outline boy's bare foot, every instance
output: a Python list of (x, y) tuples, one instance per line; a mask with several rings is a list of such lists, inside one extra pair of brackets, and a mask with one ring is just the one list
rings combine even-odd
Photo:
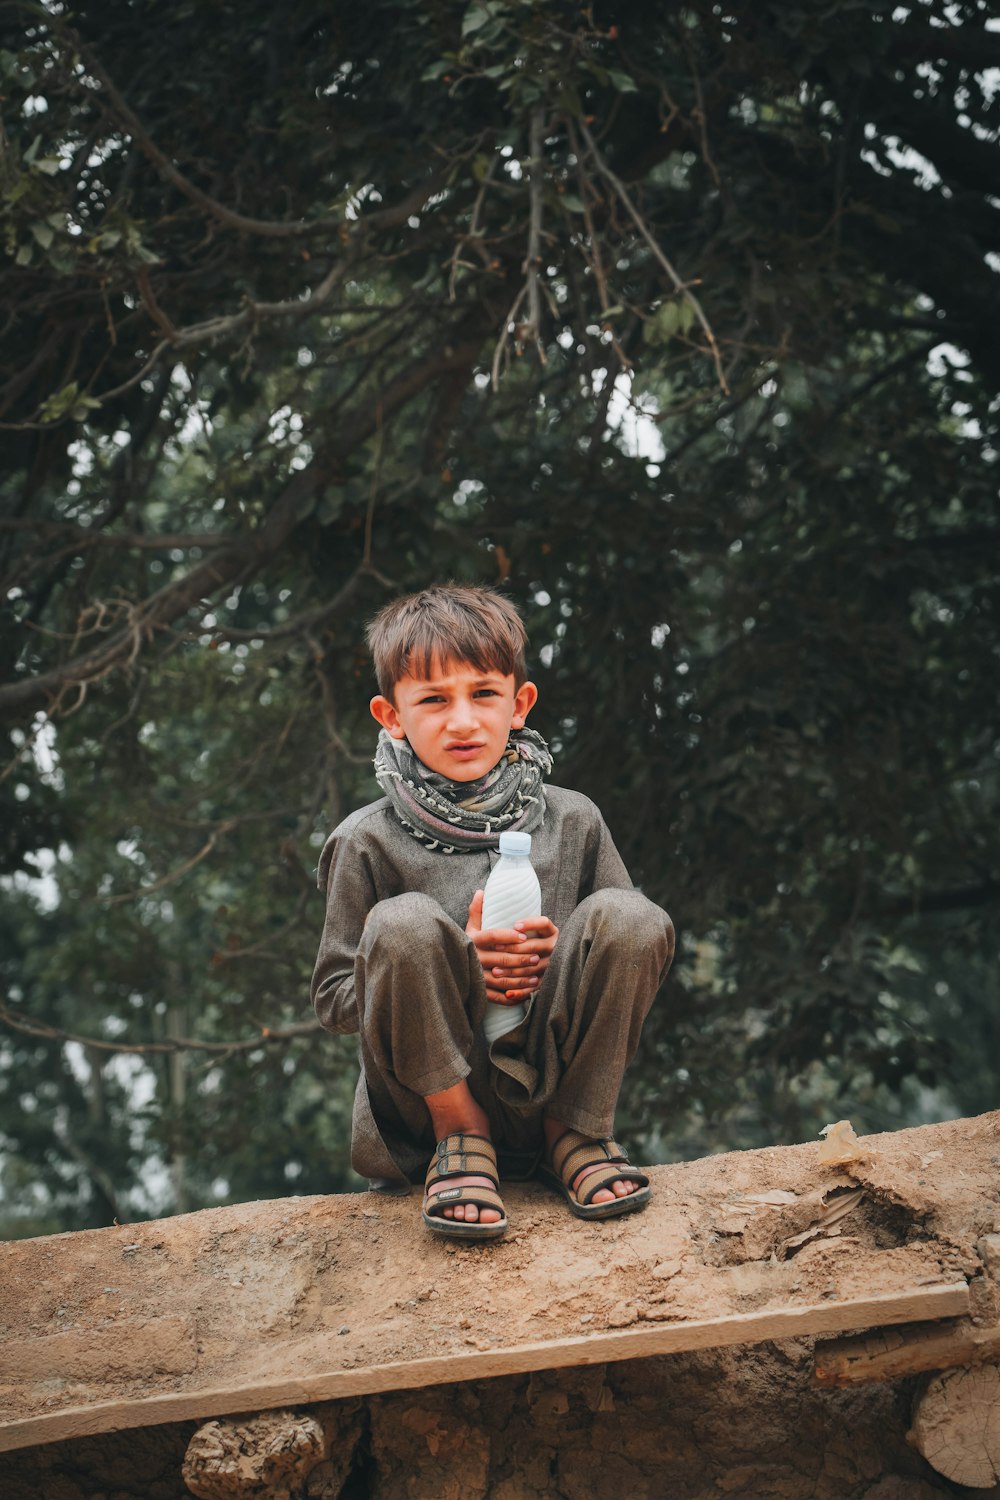
[[(563, 1192), (573, 1211), (581, 1217), (605, 1217), (620, 1210), (606, 1207), (621, 1200), (632, 1199), (627, 1205), (622, 1201), (620, 1211), (643, 1206), (650, 1198), (649, 1178), (637, 1169), (632, 1169), (625, 1153), (610, 1140), (592, 1138), (546, 1116), (543, 1122), (546, 1145), (545, 1159), (549, 1165), (539, 1171), (546, 1181)], [(599, 1175), (604, 1179), (601, 1186), (588, 1198), (587, 1181)], [(620, 1161), (624, 1168), (620, 1175), (609, 1179), (610, 1172)], [(574, 1158), (582, 1163), (578, 1171), (572, 1170)], [(563, 1146), (556, 1155), (554, 1149), (561, 1141)]]
[[(439, 1141), (450, 1135), (466, 1133), (491, 1139), (487, 1114), (474, 1098), (465, 1080), (451, 1088), (425, 1097), (434, 1128), (435, 1138)], [(458, 1204), (453, 1207), (447, 1206), (441, 1210), (443, 1217), (469, 1223), (499, 1223), (503, 1217), (501, 1213), (489, 1208), (481, 1208), (474, 1204)], [(486, 1177), (472, 1175), (450, 1178), (449, 1183), (450, 1188), (493, 1188), (493, 1183)]]

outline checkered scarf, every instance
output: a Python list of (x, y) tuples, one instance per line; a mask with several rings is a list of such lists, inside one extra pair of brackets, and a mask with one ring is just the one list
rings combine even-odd
[(392, 805), (403, 827), (416, 839), (441, 853), (452, 854), (497, 847), (500, 832), (510, 829), (531, 833), (541, 825), (546, 812), (542, 777), (551, 771), (552, 759), (544, 739), (532, 729), (512, 731), (500, 762), (484, 777), (474, 782), (455, 781), (424, 766), (406, 740), (395, 740), (384, 729), (380, 732), (374, 762), (376, 779)]

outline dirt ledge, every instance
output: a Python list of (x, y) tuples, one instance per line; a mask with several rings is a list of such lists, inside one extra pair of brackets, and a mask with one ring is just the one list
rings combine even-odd
[[(180, 1392), (191, 1396), (318, 1369), (359, 1370), (400, 1360), (444, 1357), (460, 1377), (464, 1355), (514, 1346), (811, 1304), (971, 1278), (975, 1316), (1000, 1322), (995, 1281), (985, 1276), (978, 1245), (1000, 1230), (1000, 1113), (864, 1139), (857, 1161), (824, 1168), (815, 1144), (726, 1155), (653, 1169), (654, 1203), (642, 1215), (598, 1226), (572, 1221), (557, 1199), (531, 1184), (505, 1190), (512, 1232), (497, 1246), (467, 1249), (441, 1243), (419, 1228), (417, 1202), (360, 1195), (282, 1200), (207, 1211), (175, 1219), (0, 1245), (0, 1423)], [(813, 1489), (746, 1487), (762, 1482), (759, 1453), (739, 1480), (733, 1411), (758, 1408), (779, 1449), (787, 1443), (789, 1369), (799, 1405), (821, 1413), (882, 1410), (894, 1390), (807, 1394), (800, 1340), (774, 1348), (647, 1359), (610, 1366), (600, 1380), (616, 1410), (589, 1411), (590, 1428), (627, 1435), (644, 1408), (644, 1384), (688, 1432), (697, 1413), (683, 1416), (681, 1391), (703, 1389), (727, 1448), (716, 1460), (712, 1488), (677, 1487), (677, 1495), (867, 1495), (863, 1489), (824, 1490), (808, 1458)], [(547, 1416), (568, 1439), (578, 1380), (595, 1378), (600, 1367), (523, 1376), (366, 1398), (366, 1418), (385, 1474), (407, 1410), (436, 1413), (480, 1412), (490, 1455), (474, 1493), (515, 1500), (493, 1453), (490, 1424), (505, 1402), (534, 1442), (544, 1414), (531, 1392), (556, 1391)], [(652, 1458), (635, 1457), (630, 1493), (643, 1494)], [(552, 1450), (563, 1487), (573, 1460), (558, 1437)], [(540, 1487), (533, 1494), (598, 1495), (600, 1489)], [(620, 1494), (632, 1450), (623, 1438), (616, 1488)], [(384, 1477), (379, 1494), (444, 1494), (450, 1490), (393, 1489)], [(684, 1444), (657, 1417), (658, 1446)], [(67, 1452), (62, 1442), (3, 1466)], [(879, 1490), (875, 1500), (909, 1500), (922, 1492)], [(828, 1208), (855, 1195), (846, 1212), (831, 1219)], [(913, 1482), (934, 1483), (916, 1457)], [(188, 1423), (153, 1430), (188, 1434)]]

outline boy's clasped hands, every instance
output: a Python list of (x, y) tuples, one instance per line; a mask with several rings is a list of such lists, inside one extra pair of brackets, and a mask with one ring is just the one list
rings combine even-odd
[(510, 1005), (526, 1000), (537, 990), (558, 939), (558, 929), (549, 918), (542, 916), (524, 919), (508, 929), (482, 929), (484, 890), (477, 890), (470, 904), (466, 932), (474, 945), (483, 968), (487, 997), (491, 1002)]

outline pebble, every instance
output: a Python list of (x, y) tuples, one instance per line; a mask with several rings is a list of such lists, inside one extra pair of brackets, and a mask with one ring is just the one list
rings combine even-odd
[(609, 1327), (614, 1328), (625, 1327), (636, 1321), (639, 1315), (638, 1310), (634, 1305), (622, 1303), (612, 1309), (608, 1316), (607, 1322)]
[(339, 1336), (348, 1335), (350, 1331), (349, 1325), (343, 1325), (338, 1328), (337, 1332)]

